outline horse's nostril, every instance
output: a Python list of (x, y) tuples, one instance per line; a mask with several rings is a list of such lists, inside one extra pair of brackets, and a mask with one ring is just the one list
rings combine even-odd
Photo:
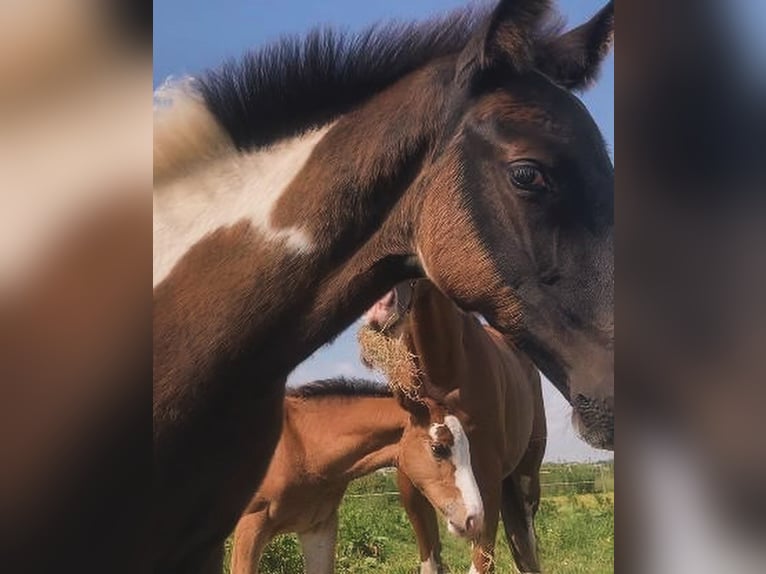
[(589, 405), (591, 401), (585, 395), (581, 394), (577, 394), (573, 399), (573, 406), (580, 408), (584, 408), (585, 406)]

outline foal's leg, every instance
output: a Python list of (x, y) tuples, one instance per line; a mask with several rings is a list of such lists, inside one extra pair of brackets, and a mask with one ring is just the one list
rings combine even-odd
[(400, 496), (400, 500), (407, 514), (414, 531), (419, 551), (421, 563), (420, 574), (441, 574), (443, 570), (440, 553), (440, 543), (437, 517), (434, 508), (421, 492), (416, 488), (405, 474), (397, 470), (397, 480)]
[(306, 574), (334, 574), (335, 552), (338, 524), (337, 509), (329, 519), (309, 531), (298, 534), (304, 557)]
[(540, 567), (537, 552), (537, 544), (534, 526), (534, 517), (539, 504), (540, 492), (539, 474), (527, 475), (514, 473), (503, 480), (502, 502), (501, 511), (507, 540), (518, 568), (523, 573), (540, 573)]
[(270, 542), (272, 535), (267, 526), (268, 518), (265, 511), (244, 515), (237, 524), (234, 534), (234, 543), (232, 553), (231, 574), (258, 574), (260, 560), (266, 545)]

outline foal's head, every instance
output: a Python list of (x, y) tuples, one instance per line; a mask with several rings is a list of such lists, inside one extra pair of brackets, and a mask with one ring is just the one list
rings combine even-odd
[(449, 119), (419, 184), (419, 220), (415, 234), (418, 258), (426, 275), (461, 307), (479, 312), (530, 356), (573, 406), (575, 421), (585, 438), (595, 446), (613, 447), (613, 167), (597, 126), (574, 92), (590, 83), (611, 42), (613, 24), (612, 2), (587, 23), (563, 35), (541, 32), (548, 2), (537, 0), (503, 0), (458, 57), (445, 106)]
[(398, 467), (443, 515), (447, 521), (449, 531), (461, 537), (474, 538), (482, 530), (484, 518), (483, 505), (471, 464), (471, 457), (468, 437), (459, 419), (441, 406), (429, 400), (414, 401), (400, 394), (400, 401), (410, 413), (410, 422), (405, 428), (400, 444)]
[(398, 466), (412, 482), (446, 518), (450, 532), (463, 537), (474, 538), (483, 526), (483, 504), (472, 469), (469, 440), (460, 419), (427, 393), (421, 393), (419, 367), (406, 342), (411, 334), (407, 333), (407, 312), (415, 297), (415, 290), (422, 281), (409, 281), (398, 285), (371, 308), (364, 316), (365, 329), (375, 333), (371, 339), (362, 339), (362, 360), (369, 366), (383, 370), (400, 403), (411, 416), (400, 440)]

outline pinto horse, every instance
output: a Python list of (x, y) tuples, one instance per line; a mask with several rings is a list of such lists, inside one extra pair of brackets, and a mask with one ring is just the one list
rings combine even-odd
[[(338, 517), (337, 511), (349, 482), (383, 467), (395, 466), (402, 457), (400, 447), (403, 437), (408, 437), (406, 443), (416, 450), (405, 458), (417, 464), (417, 487), (433, 505), (443, 510), (447, 522), (470, 537), (479, 531), (483, 522), (483, 508), (468, 457), (454, 456), (435, 458), (430, 451), (419, 448), (421, 442), (446, 446), (459, 442), (466, 434), (456, 417), (443, 409), (431, 409), (425, 418), (406, 411), (389, 390), (377, 383), (339, 379), (311, 383), (289, 391), (286, 399), (282, 434), (266, 475), (236, 527), (232, 561), (232, 574), (256, 574), (264, 547), (277, 534), (297, 531), (304, 554), (307, 574), (333, 574)], [(455, 478), (465, 473), (468, 477), (468, 492), (462, 492)], [(408, 480), (406, 463), (401, 468), (400, 484)], [(429, 435), (438, 432), (441, 442), (435, 442)]]
[(586, 436), (608, 436), (613, 422), (613, 167), (598, 128), (574, 92), (592, 82), (614, 36), (612, 2), (586, 23), (563, 34), (549, 26), (551, 10), (547, 0), (501, 0), (488, 14), (463, 10), (421, 25), (378, 27), (354, 37), (318, 32), (301, 41), (289, 40), (216, 70), (163, 89), (156, 96), (154, 163), (153, 415), (154, 463), (151, 527), (142, 532), (155, 572), (202, 572), (237, 520), (267, 469), (280, 435), (286, 376), (304, 359), (343, 330), (399, 281), (425, 275), (463, 308), (478, 312), (526, 352), (573, 405), (583, 427), (599, 426)]
[[(471, 446), (471, 461), (485, 510), (485, 524), (473, 538), (472, 572), (483, 573), (493, 571), (493, 555), (499, 514), (502, 514), (507, 540), (517, 566), (522, 573), (540, 573), (534, 523), (540, 497), (539, 472), (545, 450), (546, 422), (539, 373), (528, 358), (504, 342), (499, 333), (489, 326), (482, 326), (477, 318), (460, 310), (427, 280), (402, 283), (372, 307), (365, 316), (366, 325), (407, 347), (409, 357), (417, 364), (416, 378), (410, 385), (417, 388), (420, 395), (437, 401), (456, 413), (464, 423)], [(405, 508), (420, 521), (434, 523), (435, 517), (427, 518), (418, 492), (410, 489), (402, 491)], [(432, 528), (418, 530), (421, 548), (439, 546), (432, 538), (439, 533)], [(410, 445), (406, 436), (402, 443), (401, 469), (408, 464), (407, 456), (425, 449), (423, 445)], [(399, 381), (398, 385), (407, 385), (407, 381)]]

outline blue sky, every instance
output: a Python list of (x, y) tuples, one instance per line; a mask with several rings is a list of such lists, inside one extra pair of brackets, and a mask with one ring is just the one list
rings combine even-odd
[(766, 80), (766, 34), (763, 33), (766, 26), (766, 3), (762, 0), (730, 0), (726, 4), (731, 24), (735, 27), (737, 39), (741, 44), (748, 66), (748, 73), (752, 73), (761, 81)]
[[(154, 86), (158, 86), (169, 76), (198, 73), (223, 61), (276, 39), (283, 34), (299, 34), (318, 24), (327, 24), (354, 31), (383, 19), (413, 20), (422, 18), (465, 5), (463, 0), (387, 0), (383, 1), (329, 0), (322, 2), (302, 0), (155, 0), (154, 5)], [(610, 453), (592, 450), (574, 435), (569, 422), (570, 408), (550, 383), (544, 382), (544, 392), (548, 416), (549, 438), (546, 459), (551, 460), (598, 460), (611, 457)], [(310, 359), (298, 367), (289, 379), (292, 384), (332, 375), (373, 376), (359, 363), (355, 335), (358, 325), (354, 325), (331, 344), (321, 349)], [(614, 56), (610, 55), (604, 64), (600, 80), (590, 91), (583, 95), (583, 100), (600, 128), (610, 149), (614, 150)], [(569, 23), (578, 25), (603, 6), (604, 0), (559, 0), (559, 9)]]

